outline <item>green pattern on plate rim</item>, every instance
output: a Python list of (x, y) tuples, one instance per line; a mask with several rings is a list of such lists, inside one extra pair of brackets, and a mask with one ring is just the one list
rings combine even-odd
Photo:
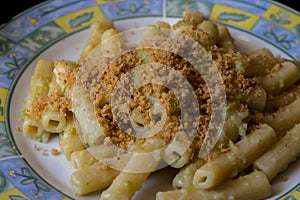
[[(81, 0), (70, 1), (66, 0), (58, 0), (43, 3), (26, 11), (0, 28), (0, 198), (13, 199), (72, 199), (68, 195), (64, 194), (42, 179), (31, 167), (22, 156), (15, 144), (13, 134), (15, 130), (10, 129), (9, 121), (5, 119), (4, 113), (8, 113), (6, 102), (9, 92), (13, 87), (14, 83), (36, 56), (61, 40), (81, 30), (85, 29), (100, 16), (105, 16), (114, 20), (122, 20), (131, 18), (152, 17), (180, 18), (184, 9), (188, 8), (199, 10), (205, 16), (225, 24), (233, 28), (246, 31), (258, 38), (268, 42), (294, 59), (300, 60), (300, 20), (299, 13), (282, 5), (265, 0), (255, 0), (250, 2), (245, 0), (230, 0), (226, 1), (218, 0), (139, 0), (135, 1), (89, 0), (85, 1)], [(289, 191), (281, 195), (280, 199), (292, 200), (300, 198), (300, 182)]]

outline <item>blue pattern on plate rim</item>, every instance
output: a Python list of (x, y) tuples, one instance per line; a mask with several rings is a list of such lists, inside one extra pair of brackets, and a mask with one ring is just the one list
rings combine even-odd
[(15, 42), (21, 41), (25, 36), (43, 26), (51, 22), (55, 19), (63, 16), (67, 13), (71, 13), (78, 10), (97, 5), (94, 1), (78, 0), (68, 1), (62, 0), (64, 1), (53, 1), (47, 4), (43, 4), (39, 7), (33, 8), (9, 23), (0, 31), (0, 34)]
[(0, 155), (0, 159), (6, 157), (17, 155), (17, 152), (15, 147), (12, 143), (9, 136), (8, 135), (5, 127), (5, 123), (4, 122), (0, 122)]
[(163, 1), (161, 0), (127, 0), (129, 1), (111, 3), (109, 4), (104, 4), (100, 5), (101, 9), (107, 18), (113, 19), (114, 20), (140, 16), (162, 16), (163, 14)]
[(183, 0), (185, 1), (177, 0), (167, 0), (166, 3), (166, 16), (169, 17), (182, 17), (182, 14), (186, 7), (187, 8), (194, 10), (198, 10), (204, 15), (202, 16), (208, 17), (210, 16), (212, 8), (214, 4), (208, 1), (207, 2), (203, 1), (195, 1)]
[(0, 87), (7, 88), (9, 88), (15, 76), (19, 71), (21, 69), (25, 66), (28, 59), (34, 55), (34, 53), (26, 48), (18, 44), (16, 44), (16, 45), (10, 48), (0, 61), (0, 79), (1, 79), (0, 83)]
[(263, 37), (271, 43), (275, 44), (278, 48), (285, 52), (287, 52), (295, 58), (296, 58), (300, 56), (300, 40), (299, 36), (292, 32), (287, 30), (280, 26), (269, 21), (265, 19), (261, 18), (254, 26), (252, 29), (252, 32)]
[[(264, 0), (183, 0), (142, 0), (116, 1), (104, 0), (100, 1), (94, 0), (58, 0), (43, 3), (26, 11), (4, 26), (0, 28), (0, 87), (9, 89), (18, 73), (21, 70), (30, 63), (34, 56), (45, 50), (51, 45), (72, 33), (68, 33), (53, 20), (75, 11), (95, 6), (99, 7), (106, 17), (116, 20), (145, 16), (158, 17), (164, 16), (163, 3), (167, 9), (165, 14), (169, 17), (181, 17), (183, 9), (187, 6), (191, 8), (200, 10), (206, 17), (210, 16), (212, 9), (215, 4), (224, 5), (240, 9), (259, 16), (259, 19), (249, 32), (272, 43), (277, 47), (293, 56), (296, 59), (300, 60), (300, 23), (294, 27), (290, 31), (281, 26), (288, 23), (288, 19), (282, 18), (278, 12), (271, 17), (271, 21), (265, 19), (261, 17), (266, 10), (272, 5), (272, 1)], [(58, 199), (65, 197), (69, 198), (54, 188), (45, 181), (41, 179), (38, 175), (23, 158), (18, 155), (19, 153), (10, 138), (13, 134), (6, 130), (5, 122), (0, 122), (0, 194), (15, 187), (28, 197), (38, 199), (47, 199), (51, 198)], [(294, 190), (300, 192), (300, 183)], [(0, 113), (3, 113), (4, 108), (0, 106)], [(296, 199), (291, 196), (287, 196), (286, 199)]]
[(38, 176), (37, 176), (35, 172), (31, 170), (31, 169), (24, 160), (23, 158), (13, 157), (13, 158), (2, 160), (0, 160), (0, 168), (5, 178), (9, 180), (16, 187), (21, 191), (28, 197), (31, 199), (61, 199), (66, 196), (56, 190), (48, 184)]
[(246, 1), (228, 0), (203, 0), (211, 3), (224, 5), (226, 6), (240, 9), (254, 14), (259, 16), (263, 14), (266, 9), (270, 6), (270, 3), (265, 1), (258, 0), (254, 1)]

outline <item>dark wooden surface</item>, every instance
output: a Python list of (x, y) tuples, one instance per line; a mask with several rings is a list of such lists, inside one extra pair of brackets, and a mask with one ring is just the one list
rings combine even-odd
[[(46, 1), (44, 0), (6, 0), (0, 7), (0, 25), (7, 22), (13, 18), (11, 17), (13, 17), (25, 10), (40, 3)], [(279, 2), (300, 12), (300, 8), (299, 0), (276, 0)]]

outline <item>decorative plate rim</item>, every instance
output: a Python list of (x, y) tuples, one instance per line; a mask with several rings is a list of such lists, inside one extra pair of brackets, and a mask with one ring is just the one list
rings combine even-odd
[[(10, 154), (6, 155), (2, 155), (2, 150), (0, 147), (0, 174), (4, 174), (5, 168), (3, 163), (12, 159), (20, 159), (34, 172), (36, 176), (42, 179), (34, 169), (30, 165), (22, 155), (15, 142), (10, 124), (10, 120), (9, 111), (11, 107), (10, 101), (16, 85), (18, 81), (27, 68), (36, 58), (50, 47), (56, 44), (65, 38), (87, 29), (94, 19), (93, 17), (87, 23), (84, 21), (73, 21), (74, 29), (62, 25), (58, 20), (65, 20), (65, 17), (70, 16), (69, 20), (72, 20), (72, 15), (78, 11), (87, 10), (93, 7), (92, 11), (99, 15), (110, 15), (103, 9), (113, 9), (112, 5), (127, 5), (130, 3), (136, 2), (150, 6), (148, 10), (148, 14), (143, 13), (141, 14), (137, 11), (128, 11), (126, 16), (118, 17), (115, 12), (113, 18), (114, 21), (145, 17), (179, 18), (181, 13), (176, 17), (172, 16), (167, 10), (168, 2), (183, 3), (179, 0), (159, 0), (156, 2), (161, 2), (161, 8), (155, 8), (148, 3), (153, 0), (126, 1), (120, 0), (115, 1), (101, 0), (93, 0), (89, 1), (75, 0), (74, 1), (62, 0), (56, 1), (53, 0), (40, 3), (22, 12), (14, 17), (7, 23), (0, 25), (0, 105), (4, 108), (0, 121), (6, 127), (0, 133), (6, 137), (8, 143), (6, 148), (10, 148)], [(221, 22), (232, 28), (251, 34), (272, 45), (290, 56), (291, 58), (300, 60), (300, 48), (293, 46), (293, 42), (299, 44), (300, 40), (296, 41), (300, 36), (300, 13), (297, 11), (278, 2), (267, 0), (258, 1), (265, 7), (265, 11), (260, 16), (250, 12), (252, 8), (246, 6), (249, 10), (241, 10), (240, 15), (227, 16), (227, 19)], [(50, 42), (46, 41), (38, 50), (32, 51), (22, 44), (27, 38), (34, 40), (34, 38), (30, 38), (36, 31), (48, 25), (56, 26), (59, 35), (53, 38)], [(246, 4), (245, 0), (230, 0), (225, 3), (221, 0), (195, 0), (193, 6), (199, 9), (197, 5), (207, 6), (209, 10), (208, 17), (217, 20), (216, 17), (221, 15), (214, 10), (215, 5), (227, 7), (233, 2), (236, 2), (242, 5)], [(46, 14), (51, 14), (51, 10), (42, 17), (37, 15), (37, 10), (47, 6), (60, 4), (71, 10), (57, 12), (58, 16), (54, 15), (53, 20), (51, 17), (47, 18), (48, 22), (44, 24), (38, 24), (43, 18)], [(24, 31), (24, 37), (16, 36), (11, 33), (13, 24), (22, 23), (26, 18), (30, 21), (32, 30), (28, 32)], [(241, 22), (243, 18), (256, 20), (250, 28), (245, 24), (241, 27), (237, 26), (238, 22), (229, 17), (237, 17), (240, 16)], [(11, 80), (2, 76), (10, 74), (5, 71), (8, 62), (13, 60), (19, 65), (11, 72), (12, 76)], [(271, 25), (269, 34), (255, 31), (260, 30), (255, 26), (259, 23)], [(279, 195), (278, 200), (298, 189), (300, 182), (284, 193)], [(272, 11), (278, 11), (279, 8), (286, 12), (290, 16), (277, 17)], [(288, 26), (287, 22), (295, 14), (299, 19), (294, 26)], [(53, 190), (57, 190), (63, 195), (62, 198), (73, 198), (53, 186)], [(14, 188), (14, 183), (10, 182), (8, 175), (4, 178), (9, 182), (9, 189)], [(272, 30), (272, 28), (279, 30), (282, 35), (276, 35)], [(85, 6), (80, 10), (74, 4), (82, 4)], [(289, 40), (283, 40), (289, 37), (296, 38), (295, 41)], [(8, 190), (0, 190), (0, 197)], [(3, 50), (1, 45), (7, 45), (8, 48)], [(26, 57), (21, 57), (12, 53), (19, 54)], [(263, 15), (268, 12), (270, 16)], [(291, 34), (284, 37), (283, 34)], [(9, 66), (14, 66), (12, 62)], [(4, 99), (6, 103), (1, 103)], [(42, 180), (47, 184), (47, 180)], [(77, 23), (80, 27), (76, 27)], [(236, 11), (233, 6), (233, 11)], [(84, 24), (81, 27), (80, 23)], [(14, 50), (19, 50), (20, 52)]]

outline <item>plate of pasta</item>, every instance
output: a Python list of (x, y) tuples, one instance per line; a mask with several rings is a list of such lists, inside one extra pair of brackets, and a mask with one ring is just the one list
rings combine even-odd
[(300, 13), (280, 4), (266, 0), (249, 2), (244, 0), (198, 0), (194, 1), (168, 0), (109, 1), (105, 0), (58, 0), (45, 2), (22, 13), (0, 28), (0, 199), (103, 199), (158, 199), (197, 199), (218, 200), (229, 199), (244, 200), (249, 199), (289, 200), (300, 199), (300, 28)]

